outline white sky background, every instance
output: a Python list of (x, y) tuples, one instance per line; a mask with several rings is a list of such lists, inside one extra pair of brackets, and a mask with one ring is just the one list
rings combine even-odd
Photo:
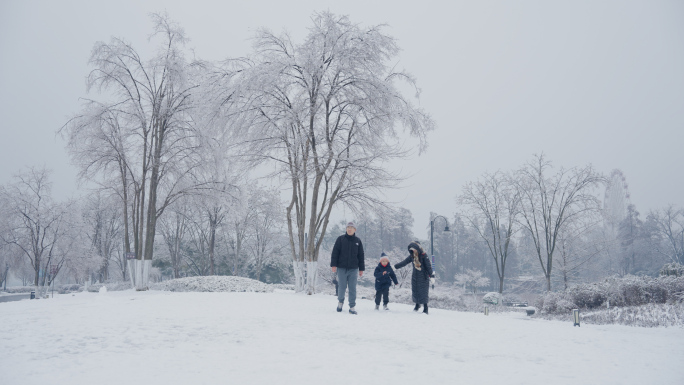
[(543, 150), (556, 166), (573, 167), (590, 163), (605, 174), (618, 167), (625, 173), (633, 201), (642, 214), (670, 203), (684, 204), (684, 1), (523, 1), (517, 2), (371, 1), (127, 1), (105, 2), (79, 1), (29, 1), (1, 0), (0, 13), (0, 183), (7, 183), (22, 167), (46, 165), (54, 171), (54, 192), (58, 199), (77, 194), (76, 170), (70, 165), (63, 141), (54, 134), (79, 107), (79, 97), (85, 96), (85, 78), (89, 70), (87, 63), (94, 42), (124, 36), (143, 54), (151, 49), (146, 40), (152, 29), (147, 13), (165, 10), (184, 27), (198, 58), (216, 60), (247, 55), (251, 49), (249, 39), (257, 28), (266, 27), (278, 32), (287, 29), (298, 42), (306, 33), (312, 12), (326, 10), (349, 15), (352, 21), (363, 25), (388, 24), (386, 32), (397, 39), (402, 52), (397, 65), (415, 75), (423, 92), (420, 103), (435, 119), (439, 128), (429, 136), (430, 146), (426, 154), (394, 165), (412, 175), (405, 190), (389, 192), (388, 197), (411, 210), (416, 220), (415, 230), (422, 234), (430, 211), (449, 217), (458, 209), (454, 198), (464, 184), (488, 171), (515, 169)]

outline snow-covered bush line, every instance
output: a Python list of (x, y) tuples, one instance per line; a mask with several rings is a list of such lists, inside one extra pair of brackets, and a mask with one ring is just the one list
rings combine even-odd
[(619, 306), (619, 307), (651, 304), (680, 303), (684, 292), (684, 277), (678, 276), (661, 276), (656, 278), (646, 277), (627, 276), (625, 277), (611, 277), (599, 283), (583, 284), (577, 285), (563, 292), (544, 294), (537, 299), (536, 306), (544, 313), (566, 313), (573, 308), (588, 309), (595, 309), (601, 307)]
[(170, 280), (152, 284), (149, 289), (154, 290), (182, 292), (274, 292), (274, 285), (269, 285), (262, 282), (247, 278), (232, 276), (198, 276), (196, 277), (189, 277)]
[(648, 327), (667, 326), (684, 326), (684, 277), (673, 275), (654, 278), (630, 276), (622, 277), (610, 277), (602, 282), (577, 285), (563, 292), (544, 294), (537, 299), (536, 306), (540, 311), (542, 318), (551, 319), (570, 319), (572, 309), (581, 309), (582, 321), (594, 324), (619, 324)]
[[(59, 285), (55, 285), (54, 290), (59, 293), (64, 294), (74, 292), (78, 292), (83, 290), (83, 286), (78, 284), (63, 284)], [(6, 291), (8, 293), (14, 294), (19, 293), (29, 293), (35, 290), (35, 286), (16, 286), (14, 287), (8, 287)], [(48, 290), (52, 290), (51, 286)]]
[(13, 294), (24, 293), (29, 293), (34, 290), (35, 290), (35, 286), (16, 286), (12, 287), (7, 287), (5, 291), (7, 293)]

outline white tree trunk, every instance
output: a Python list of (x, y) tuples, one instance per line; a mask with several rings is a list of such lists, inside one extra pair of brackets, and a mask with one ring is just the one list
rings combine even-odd
[(149, 277), (151, 269), (151, 260), (141, 260), (135, 259), (128, 261), (129, 265), (129, 272), (131, 279), (132, 286), (135, 290), (140, 291), (148, 290), (149, 286)]
[(293, 262), (293, 266), (295, 277), (295, 292), (300, 292), (304, 291), (304, 262), (294, 261)]
[(131, 288), (133, 289), (137, 288), (135, 286), (135, 281), (134, 276), (135, 278), (135, 272), (134, 274), (135, 267), (134, 260), (132, 260), (128, 259), (126, 262), (128, 266), (127, 265), (129, 275), (129, 279), (131, 284)]
[(315, 294), (315, 292), (317, 281), (317, 267), (318, 261), (306, 261), (307, 269), (307, 277), (306, 275), (307, 281), (306, 283), (307, 287), (307, 294), (310, 295)]

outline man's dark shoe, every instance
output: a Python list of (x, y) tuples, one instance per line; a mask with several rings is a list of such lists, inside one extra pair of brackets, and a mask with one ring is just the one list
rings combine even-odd
[(349, 309), (349, 313), (352, 314), (357, 315), (357, 313), (354, 307), (353, 307)]
[(337, 312), (341, 312), (343, 307), (343, 303), (341, 302), (339, 303), (338, 304), (336, 311), (337, 309)]

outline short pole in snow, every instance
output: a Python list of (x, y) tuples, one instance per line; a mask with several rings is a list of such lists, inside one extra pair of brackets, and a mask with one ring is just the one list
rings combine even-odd
[(484, 315), (487, 316), (489, 315), (489, 308), (490, 307), (486, 306), (484, 308)]
[(578, 326), (579, 328), (580, 324), (579, 309), (573, 309), (574, 326)]

